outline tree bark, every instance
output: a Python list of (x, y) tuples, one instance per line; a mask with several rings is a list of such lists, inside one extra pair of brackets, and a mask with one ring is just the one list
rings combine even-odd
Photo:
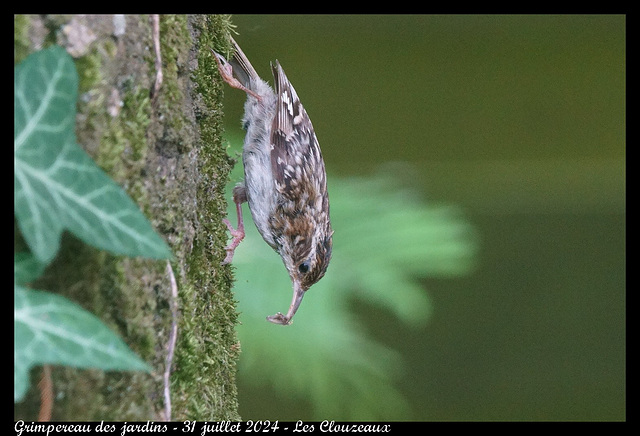
[[(33, 287), (65, 295), (102, 319), (137, 353), (155, 369), (152, 374), (52, 367), (53, 399), (52, 420), (139, 421), (167, 419), (163, 380), (173, 321), (177, 322), (177, 342), (170, 373), (171, 420), (239, 420), (235, 378), (239, 347), (235, 331), (237, 315), (231, 288), (233, 278), (230, 268), (219, 266), (225, 255), (226, 229), (221, 220), (226, 212), (224, 189), (232, 163), (222, 142), (222, 88), (209, 47), (224, 51), (228, 48), (229, 16), (159, 16), (159, 40), (154, 41), (154, 16), (144, 15), (118, 16), (80, 16), (33, 15), (14, 17), (14, 61), (53, 43), (61, 45), (74, 57), (80, 80), (76, 133), (80, 144), (112, 178), (128, 192), (173, 250), (174, 257), (170, 262), (178, 286), (177, 320), (172, 312), (171, 282), (164, 261), (114, 256), (90, 247), (66, 233), (59, 255)], [(41, 402), (37, 384), (43, 368), (32, 370), (30, 389), (24, 401), (14, 406), (14, 419), (36, 420)], [(161, 86), (154, 92), (160, 70), (162, 74)], [(162, 63), (156, 63), (158, 47)]]

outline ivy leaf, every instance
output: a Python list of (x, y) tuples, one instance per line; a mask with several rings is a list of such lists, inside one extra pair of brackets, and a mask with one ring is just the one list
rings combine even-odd
[(58, 249), (62, 230), (67, 229), (87, 243), (117, 254), (155, 258), (166, 258), (172, 256), (168, 246), (157, 234), (137, 206), (119, 186), (111, 180), (77, 144), (74, 130), (78, 79), (72, 59), (61, 47), (56, 46), (31, 55), (14, 70), (14, 144), (15, 150), (14, 205), (19, 227), (27, 243), (37, 259), (46, 264), (54, 257)]
[(42, 272), (44, 271), (45, 265), (40, 262), (30, 253), (14, 253), (14, 280), (16, 284), (24, 284), (34, 280), (39, 277)]
[(29, 369), (35, 365), (46, 363), (88, 368), (99, 368), (107, 370), (143, 370), (149, 372), (151, 368), (130, 350), (124, 342), (95, 316), (64, 297), (48, 292), (31, 290), (15, 285), (14, 324), (14, 401), (20, 401), (27, 389), (29, 383), (28, 376)]

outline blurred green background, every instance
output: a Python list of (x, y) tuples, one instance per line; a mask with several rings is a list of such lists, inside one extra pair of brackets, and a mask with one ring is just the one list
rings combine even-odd
[[(292, 327), (283, 328), (266, 323), (263, 317), (288, 308), (291, 287), (280, 259), (271, 251), (272, 267), (248, 257), (252, 238), (238, 249), (237, 293), (241, 315), (240, 413), (243, 419), (569, 420), (625, 420), (626, 412), (625, 216), (626, 22), (625, 16), (519, 16), (235, 15), (236, 39), (261, 76), (272, 83), (269, 62), (278, 58), (294, 85), (313, 122), (326, 161), (336, 234), (333, 261), (324, 279), (310, 290)], [(355, 289), (366, 280), (368, 258), (389, 251), (389, 241), (375, 237), (410, 225), (403, 215), (359, 235), (358, 224), (376, 221), (378, 212), (419, 204), (456, 208), (445, 235), (470, 241), (460, 258), (464, 265), (430, 275), (431, 259), (423, 270), (406, 267), (405, 275), (414, 271), (421, 295), (394, 289), (354, 297), (319, 287)], [(350, 338), (334, 352), (346, 357), (359, 343), (373, 345), (341, 369), (339, 361), (325, 375), (322, 358), (303, 350), (318, 346), (331, 356), (332, 338), (325, 348), (316, 345), (337, 322), (314, 324), (312, 314), (327, 304), (348, 305)], [(244, 94), (226, 86), (225, 111), (228, 138), (237, 149)], [(281, 281), (266, 293), (258, 287), (270, 269)], [(364, 238), (368, 244), (358, 264), (348, 249)], [(408, 258), (422, 256), (410, 242), (402, 242)], [(354, 379), (364, 366), (374, 375), (367, 382)], [(425, 313), (413, 319), (399, 300)], [(438, 228), (431, 217), (414, 211), (432, 229)], [(260, 323), (250, 321), (251, 304), (257, 306)], [(401, 269), (408, 261), (400, 256), (388, 261)], [(382, 195), (378, 192), (397, 184), (404, 188)], [(368, 303), (375, 296), (391, 309)], [(358, 203), (369, 195), (376, 208)], [(395, 204), (397, 196), (409, 200)]]

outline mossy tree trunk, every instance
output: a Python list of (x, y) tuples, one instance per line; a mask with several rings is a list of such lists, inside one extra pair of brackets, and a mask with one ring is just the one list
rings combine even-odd
[[(34, 51), (54, 43), (62, 45), (74, 57), (80, 78), (77, 130), (78, 143), (130, 194), (173, 250), (172, 268), (178, 284), (178, 334), (171, 375), (172, 420), (239, 420), (235, 377), (239, 346), (235, 332), (237, 314), (231, 289), (232, 275), (229, 267), (221, 267), (227, 235), (221, 220), (226, 210), (224, 187), (232, 164), (221, 139), (222, 127), (221, 87), (209, 47), (225, 50), (228, 46), (229, 16), (159, 16), (159, 26), (162, 84), (157, 93), (152, 93), (157, 76), (153, 17), (148, 15), (116, 16), (15, 16), (14, 42), (16, 63)], [(163, 376), (172, 322), (170, 282), (164, 262), (114, 256), (88, 246), (67, 234), (57, 257), (33, 287), (63, 294), (103, 319), (136, 352), (154, 368), (153, 374), (53, 367), (53, 420), (164, 420)], [(41, 401), (37, 384), (43, 370), (36, 368), (31, 372), (31, 387), (26, 399), (14, 407), (14, 419), (36, 420)]]

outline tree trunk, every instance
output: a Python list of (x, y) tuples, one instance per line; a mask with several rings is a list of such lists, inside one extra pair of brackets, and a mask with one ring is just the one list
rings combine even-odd
[[(228, 234), (221, 220), (226, 212), (224, 189), (232, 163), (221, 140), (222, 126), (221, 85), (209, 47), (224, 51), (228, 46), (229, 16), (159, 16), (159, 48), (161, 64), (157, 64), (153, 16), (74, 16), (15, 16), (14, 43), (16, 63), (30, 53), (54, 43), (64, 46), (75, 60), (80, 80), (76, 133), (80, 144), (112, 178), (125, 189), (172, 248), (175, 257), (170, 262), (177, 281), (177, 343), (171, 367), (170, 385), (172, 420), (239, 420), (235, 378), (239, 347), (235, 331), (237, 315), (231, 288), (233, 276), (229, 267), (220, 267)], [(128, 345), (155, 369), (152, 374), (52, 367), (53, 420), (165, 420), (164, 374), (172, 325), (171, 286), (165, 262), (111, 255), (93, 248), (66, 234), (57, 257), (33, 287), (63, 294), (95, 314), (121, 336)], [(43, 371), (40, 366), (31, 372), (31, 387), (24, 401), (14, 406), (14, 419), (37, 420), (40, 401), (38, 382)], [(157, 92), (153, 90), (160, 70), (163, 80)]]

